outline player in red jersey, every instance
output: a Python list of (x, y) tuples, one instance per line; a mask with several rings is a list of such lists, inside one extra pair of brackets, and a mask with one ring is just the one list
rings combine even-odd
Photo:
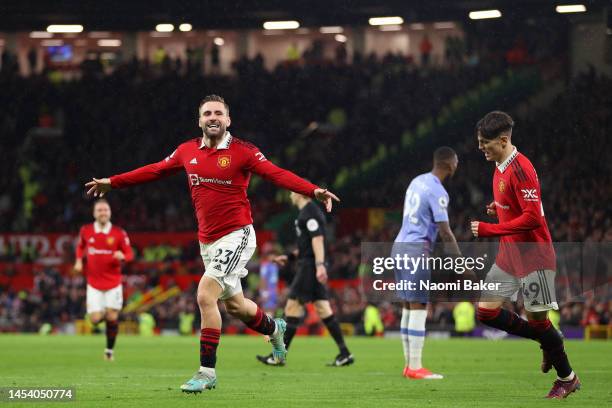
[[(499, 251), (494, 264), (486, 277), (486, 283), (498, 284), (498, 290), (483, 292), (478, 307), (477, 317), (483, 323), (514, 335), (532, 339), (540, 343), (543, 354), (542, 371), (546, 373), (554, 366), (558, 377), (546, 398), (564, 398), (581, 387), (580, 381), (571, 368), (560, 333), (552, 326), (548, 316), (548, 310), (557, 309), (555, 286), (556, 257), (544, 214), (539, 183), (536, 172), (530, 161), (513, 146), (511, 140), (514, 123), (511, 117), (503, 112), (495, 111), (488, 114), (477, 123), (476, 132), (479, 149), (484, 153), (486, 160), (496, 162), (493, 183), (494, 201), (487, 206), (487, 213), (498, 218), (497, 224), (475, 221), (471, 221), (471, 231), (475, 237), (500, 237)], [(528, 320), (523, 319), (515, 313), (501, 308), (504, 300), (514, 299), (519, 290), (522, 294)]]
[(252, 144), (232, 136), (227, 130), (231, 123), (228, 104), (218, 95), (209, 95), (201, 101), (198, 111), (198, 124), (204, 136), (183, 143), (167, 157), (159, 162), (108, 178), (94, 179), (86, 184), (90, 195), (101, 196), (113, 188), (121, 188), (160, 179), (183, 170), (187, 173), (187, 179), (198, 223), (198, 234), (205, 272), (198, 286), (197, 299), (201, 314), (200, 361), (200, 370), (180, 388), (185, 392), (198, 392), (216, 387), (216, 352), (220, 337), (221, 319), (217, 304), (218, 299), (223, 301), (228, 313), (241, 320), (250, 328), (264, 335), (269, 335), (275, 359), (283, 362), (287, 353), (283, 340), (286, 324), (283, 319), (273, 319), (262, 311), (255, 303), (243, 296), (240, 280), (248, 274), (245, 267), (255, 250), (256, 244), (249, 201), (246, 193), (251, 174), (255, 173), (279, 186), (319, 200), (325, 204), (327, 211), (331, 211), (333, 200), (339, 201), (334, 194), (274, 165)]
[(118, 323), (119, 313), (123, 304), (123, 296), (121, 280), (121, 263), (133, 260), (134, 256), (127, 233), (123, 229), (111, 224), (111, 211), (109, 203), (104, 199), (100, 199), (95, 202), (93, 210), (94, 223), (85, 225), (80, 229), (78, 243), (76, 249), (76, 260), (74, 266), (76, 272), (80, 273), (84, 270), (83, 257), (87, 260), (85, 267), (87, 279), (87, 309), (91, 322), (95, 325), (99, 324), (102, 320), (106, 320), (106, 339), (107, 345), (104, 353), (105, 359), (110, 361), (114, 360), (113, 351), (118, 331)]

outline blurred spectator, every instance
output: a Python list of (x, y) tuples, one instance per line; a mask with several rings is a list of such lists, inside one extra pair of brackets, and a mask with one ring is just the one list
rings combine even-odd
[(154, 330), (156, 326), (155, 320), (152, 314), (143, 312), (138, 315), (138, 319), (139, 335), (149, 337), (154, 335)]
[(453, 313), (453, 318), (455, 323), (455, 327), (454, 331), (456, 335), (461, 336), (468, 336), (472, 333), (475, 328), (476, 324), (475, 313), (475, 307), (471, 302), (463, 301), (464, 302), (459, 302), (454, 306)]
[(430, 63), (431, 54), (433, 49), (433, 45), (429, 39), (428, 35), (424, 35), (419, 45), (419, 48), (421, 56), (421, 65), (427, 67)]
[(366, 335), (370, 336), (374, 335), (376, 336), (384, 334), (384, 327), (379, 310), (376, 306), (372, 304), (368, 304), (364, 311), (364, 331)]

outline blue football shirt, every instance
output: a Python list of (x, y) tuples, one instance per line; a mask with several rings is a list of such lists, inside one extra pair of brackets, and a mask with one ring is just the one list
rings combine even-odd
[(448, 222), (449, 219), (447, 210), (449, 201), (449, 195), (438, 178), (430, 172), (415, 177), (407, 188), (404, 205), (402, 226), (394, 242), (416, 243), (423, 242), (432, 244), (436, 241), (438, 230), (437, 222)]

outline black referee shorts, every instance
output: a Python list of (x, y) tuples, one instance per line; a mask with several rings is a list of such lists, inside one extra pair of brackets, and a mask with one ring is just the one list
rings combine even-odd
[(319, 300), (329, 300), (328, 293), (326, 286), (320, 283), (316, 278), (316, 268), (314, 259), (301, 259), (297, 261), (297, 270), (291, 285), (288, 297), (290, 299), (295, 299), (302, 303), (307, 303)]

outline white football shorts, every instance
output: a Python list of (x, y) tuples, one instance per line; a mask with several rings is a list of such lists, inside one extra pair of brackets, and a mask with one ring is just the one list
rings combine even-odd
[(553, 270), (540, 270), (534, 271), (521, 278), (515, 277), (493, 264), (486, 276), (485, 283), (498, 283), (498, 290), (484, 290), (481, 296), (481, 301), (485, 301), (488, 299), (502, 298), (516, 301), (519, 290), (522, 294), (525, 309), (530, 312), (539, 312), (559, 309), (556, 299), (555, 286), (555, 278), (556, 272)]
[(122, 285), (120, 284), (114, 288), (107, 290), (99, 290), (87, 284), (86, 298), (87, 310), (88, 315), (94, 312), (104, 312), (109, 309), (121, 310), (123, 305), (123, 296)]
[(254, 229), (252, 225), (248, 225), (230, 233), (209, 244), (204, 244), (200, 242), (200, 251), (205, 267), (205, 271), (204, 275), (217, 281), (223, 290), (220, 299), (223, 300), (242, 292), (242, 288), (240, 280), (248, 274), (246, 267), (256, 248), (256, 238)]

